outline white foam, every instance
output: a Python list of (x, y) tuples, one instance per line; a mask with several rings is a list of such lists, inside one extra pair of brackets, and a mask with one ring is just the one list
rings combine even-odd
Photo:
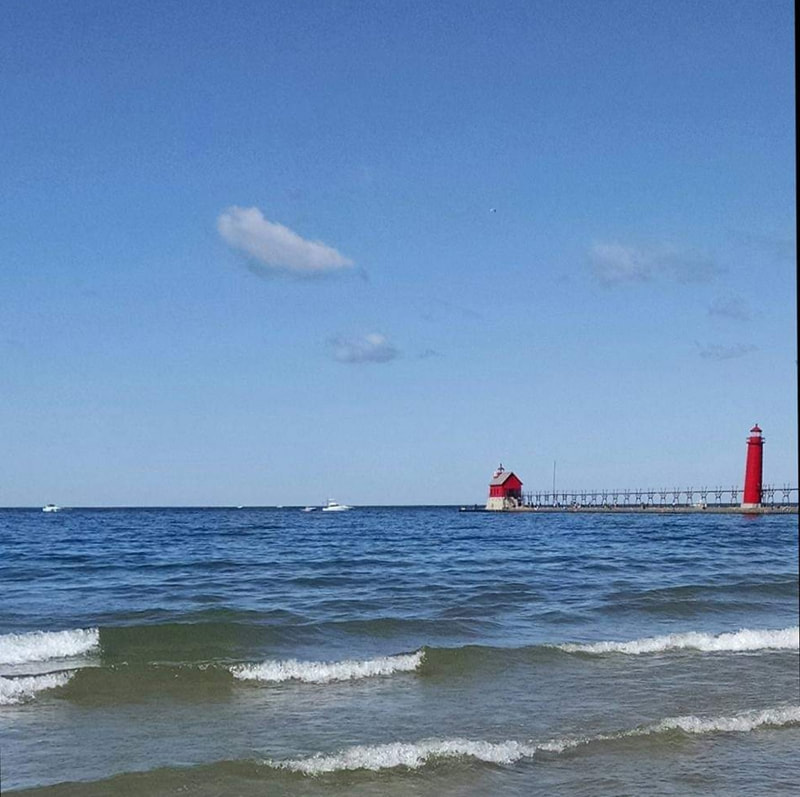
[(37, 631), (19, 634), (12, 633), (0, 635), (0, 664), (24, 664), (30, 662), (38, 662), (71, 657), (86, 653), (99, 646), (99, 632), (97, 628), (68, 630), (55, 632)]
[(562, 738), (539, 743), (510, 740), (495, 742), (460, 738), (446, 739), (426, 739), (416, 742), (397, 742), (379, 745), (364, 745), (354, 746), (332, 754), (317, 754), (303, 758), (264, 762), (269, 766), (314, 776), (346, 770), (368, 770), (375, 771), (400, 767), (419, 769), (433, 759), (468, 757), (492, 764), (511, 764), (523, 758), (532, 758), (539, 752), (560, 753), (575, 747), (632, 737), (641, 737), (676, 730), (694, 734), (733, 732), (748, 732), (764, 727), (780, 727), (800, 723), (800, 706), (785, 707), (751, 711), (728, 717), (703, 718), (692, 716), (668, 718), (656, 723), (624, 731), (577, 738)]
[(64, 686), (70, 679), (74, 673), (66, 672), (59, 672), (40, 675), (11, 678), (0, 677), (0, 705), (8, 705), (17, 704), (34, 697), (40, 691)]
[(701, 718), (691, 715), (666, 719), (645, 729), (651, 733), (656, 733), (671, 730), (681, 730), (687, 733), (698, 734), (718, 732), (748, 732), (761, 727), (778, 727), (800, 723), (800, 705), (773, 709), (756, 710), (729, 717)]
[(346, 660), (335, 662), (300, 661), (295, 659), (283, 660), (269, 660), (258, 664), (233, 666), (229, 669), (236, 678), (244, 680), (254, 680), (268, 682), (282, 682), (290, 680), (321, 684), (336, 681), (342, 681), (389, 675), (398, 672), (408, 672), (416, 670), (420, 666), (425, 654), (421, 650), (413, 653), (365, 660)]
[(508, 764), (533, 755), (537, 747), (514, 741), (496, 743), (457, 738), (452, 739), (428, 739), (411, 743), (400, 742), (369, 746), (355, 746), (331, 755), (317, 755), (306, 758), (267, 763), (273, 766), (310, 775), (317, 775), (337, 771), (362, 769), (374, 771), (402, 767), (417, 769), (423, 766), (432, 758), (471, 757), (489, 763)]
[(555, 646), (567, 652), (577, 652), (593, 654), (616, 653), (635, 655), (690, 649), (706, 652), (750, 652), (762, 650), (793, 649), (800, 649), (800, 627), (795, 626), (791, 628), (755, 630), (747, 629), (715, 635), (699, 632), (691, 632), (644, 638), (626, 642), (606, 641), (584, 644), (564, 644)]
[(704, 718), (690, 715), (668, 718), (655, 723), (620, 732), (573, 739), (560, 739), (537, 745), (543, 751), (562, 752), (567, 749), (598, 742), (610, 741), (633, 737), (642, 737), (677, 730), (692, 734), (725, 733), (734, 732), (743, 733), (753, 731), (763, 727), (780, 727), (800, 723), (800, 706), (787, 706), (785, 707), (747, 711), (733, 716)]

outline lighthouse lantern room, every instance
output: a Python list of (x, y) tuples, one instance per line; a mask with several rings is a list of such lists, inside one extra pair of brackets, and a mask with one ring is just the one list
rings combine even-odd
[(522, 506), (522, 482), (513, 472), (505, 470), (501, 463), (494, 473), (489, 485), (489, 496), (486, 506), (486, 510), (499, 511), (511, 509)]

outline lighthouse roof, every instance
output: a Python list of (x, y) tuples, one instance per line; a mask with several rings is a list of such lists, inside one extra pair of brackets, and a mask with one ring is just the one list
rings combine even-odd
[(761, 434), (762, 432), (761, 428), (756, 423), (753, 428), (749, 431), (753, 434)]
[(513, 477), (517, 479), (521, 484), (521, 480), (511, 471), (502, 471), (493, 477), (489, 484), (495, 486), (504, 484), (509, 478)]

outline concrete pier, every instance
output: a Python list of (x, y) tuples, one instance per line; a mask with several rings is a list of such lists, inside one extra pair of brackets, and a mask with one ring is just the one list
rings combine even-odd
[[(793, 504), (746, 507), (739, 505), (706, 506), (666, 505), (627, 506), (623, 505), (612, 506), (594, 505), (587, 506), (575, 505), (562, 506), (550, 505), (531, 506), (527, 505), (501, 510), (500, 513), (540, 513), (544, 514), (557, 513), (622, 514), (725, 514), (750, 515), (798, 514), (798, 503)], [(498, 510), (487, 510), (484, 506), (475, 504), (458, 508), (462, 512), (484, 512), (497, 514)]]

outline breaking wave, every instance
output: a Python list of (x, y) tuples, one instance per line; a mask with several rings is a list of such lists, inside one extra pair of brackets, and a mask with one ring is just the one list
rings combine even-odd
[(72, 657), (84, 654), (99, 646), (99, 630), (95, 628), (58, 631), (37, 631), (18, 634), (12, 633), (0, 635), (0, 664), (13, 665)]
[(436, 759), (472, 758), (482, 762), (496, 764), (510, 764), (524, 758), (531, 758), (540, 753), (560, 753), (573, 748), (633, 737), (644, 737), (677, 731), (689, 734), (748, 732), (767, 727), (776, 728), (800, 724), (800, 705), (746, 712), (730, 717), (702, 718), (690, 715), (665, 719), (659, 722), (620, 732), (572, 739), (557, 739), (539, 743), (514, 741), (493, 742), (460, 738), (446, 739), (427, 739), (416, 742), (397, 742), (379, 745), (363, 745), (351, 747), (333, 754), (318, 754), (303, 758), (263, 762), (268, 766), (312, 776), (351, 770), (368, 770), (377, 771), (400, 767), (418, 769)]
[(374, 771), (399, 767), (419, 769), (432, 759), (443, 758), (469, 757), (489, 763), (513, 763), (521, 758), (533, 756), (539, 747), (513, 741), (495, 743), (485, 741), (456, 738), (452, 739), (430, 739), (409, 743), (398, 742), (380, 745), (355, 746), (331, 755), (317, 755), (307, 758), (282, 761), (268, 761), (268, 765), (309, 775), (318, 775), (332, 772), (361, 769)]
[(343, 681), (390, 675), (399, 672), (412, 672), (418, 669), (424, 658), (424, 652), (420, 650), (413, 653), (382, 657), (366, 660), (346, 660), (335, 662), (300, 661), (295, 659), (283, 660), (270, 660), (257, 664), (245, 664), (232, 666), (230, 670), (236, 679), (269, 682), (282, 682), (292, 680), (321, 684), (336, 681)]
[(678, 730), (691, 734), (700, 734), (718, 732), (748, 732), (761, 727), (778, 727), (800, 723), (800, 706), (792, 706), (778, 709), (769, 709), (752, 711), (730, 717), (701, 718), (691, 715), (665, 719), (649, 728), (649, 733), (655, 733)]
[(69, 681), (74, 673), (68, 672), (61, 672), (38, 675), (9, 678), (0, 676), (0, 705), (7, 705), (18, 704), (35, 697), (38, 692), (63, 686)]
[(772, 630), (753, 630), (747, 629), (715, 635), (701, 632), (690, 632), (643, 638), (626, 642), (610, 641), (582, 644), (562, 644), (555, 646), (560, 650), (570, 653), (603, 654), (608, 653), (619, 653), (633, 655), (681, 650), (696, 650), (704, 652), (751, 652), (765, 650), (800, 649), (800, 627), (796, 627)]

